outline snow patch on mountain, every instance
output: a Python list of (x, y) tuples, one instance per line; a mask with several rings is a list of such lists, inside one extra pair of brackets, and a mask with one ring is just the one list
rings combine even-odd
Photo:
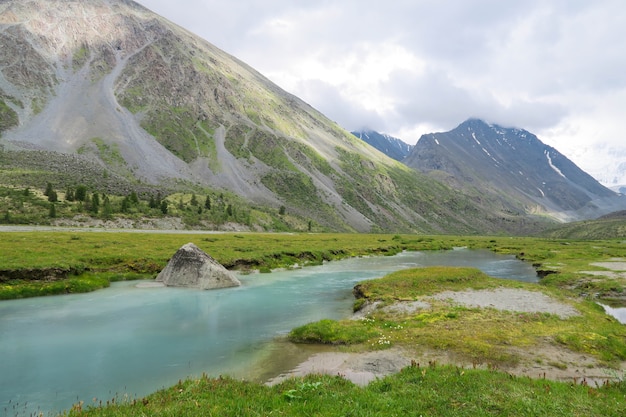
[(555, 166), (552, 161), (549, 151), (545, 150), (544, 153), (546, 155), (548, 162), (549, 166), (562, 177), (565, 178), (567, 178), (558, 167)]

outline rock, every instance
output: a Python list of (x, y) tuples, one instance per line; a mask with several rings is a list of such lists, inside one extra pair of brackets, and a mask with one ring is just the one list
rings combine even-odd
[(196, 288), (201, 289), (213, 289), (240, 286), (241, 284), (234, 274), (228, 270), (209, 255), (192, 243), (188, 243), (183, 246), (176, 252), (167, 265), (158, 275), (155, 281), (162, 282), (167, 286)]

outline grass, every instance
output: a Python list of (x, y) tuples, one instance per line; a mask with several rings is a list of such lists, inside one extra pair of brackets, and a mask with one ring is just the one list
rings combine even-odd
[[(0, 284), (0, 295), (16, 291), (22, 296), (42, 295), (34, 284), (55, 287), (58, 293), (81, 291), (104, 286), (114, 280), (154, 276), (179, 246), (192, 241), (229, 268), (268, 270), (346, 257), (374, 254), (395, 254), (402, 250), (438, 250), (464, 246), (511, 254), (535, 265), (537, 269), (551, 272), (538, 284), (493, 279), (472, 268), (427, 268), (398, 271), (381, 279), (360, 283), (356, 308), (362, 308), (366, 300), (381, 300), (383, 305), (402, 300), (420, 300), (442, 290), (489, 289), (503, 286), (543, 292), (575, 307), (581, 315), (565, 319), (545, 313), (523, 313), (464, 307), (428, 298), (429, 308), (403, 315), (393, 314), (378, 309), (362, 320), (338, 321), (324, 320), (294, 329), (290, 337), (301, 342), (343, 345), (350, 350), (375, 350), (398, 346), (410, 349), (444, 349), (469, 363), (490, 365), (485, 369), (415, 364), (398, 373), (375, 381), (361, 388), (340, 377), (315, 375), (291, 379), (272, 387), (225, 377), (186, 380), (141, 399), (118, 398), (77, 405), (66, 413), (72, 416), (169, 416), (256, 415), (449, 416), (523, 416), (622, 415), (626, 398), (625, 376), (616, 371), (619, 381), (597, 387), (512, 376), (502, 371), (522, 361), (515, 348), (531, 350), (545, 342), (597, 357), (597, 361), (612, 367), (626, 359), (626, 329), (583, 296), (591, 289), (610, 287), (611, 293), (623, 291), (623, 283), (593, 275), (594, 283), (580, 270), (603, 270), (590, 264), (626, 256), (626, 245), (622, 240), (576, 241), (531, 238), (352, 234), (202, 234), (38, 232), (0, 232), (0, 273), (55, 270), (68, 270), (68, 278), (57, 281), (5, 281)], [(568, 364), (539, 356), (535, 359), (564, 370)]]
[[(364, 282), (355, 287), (355, 294), (370, 301), (381, 301), (383, 306), (394, 302), (419, 300), (428, 303), (429, 307), (407, 314), (390, 313), (380, 309), (375, 310), (362, 320), (324, 321), (305, 325), (295, 329), (290, 334), (290, 340), (297, 342), (313, 342), (359, 346), (363, 349), (377, 349), (400, 346), (410, 349), (417, 347), (449, 351), (468, 363), (486, 364), (492, 367), (503, 368), (517, 365), (522, 359), (516, 348), (533, 349), (547, 343), (566, 347), (575, 352), (593, 355), (604, 365), (618, 367), (621, 362), (626, 360), (626, 327), (605, 315), (603, 309), (593, 302), (570, 300), (567, 293), (538, 285), (492, 278), (474, 268), (431, 267), (398, 271), (379, 279)], [(581, 315), (564, 319), (549, 313), (520, 313), (486, 308), (469, 308), (426, 297), (444, 291), (493, 289), (503, 287), (523, 289), (530, 291), (541, 291), (572, 305), (579, 311)]]
[(0, 232), (0, 278), (0, 299), (20, 298), (32, 295), (53, 294), (72, 292), (75, 287), (67, 283), (50, 282), (50, 278), (63, 281), (70, 279), (84, 280), (87, 287), (91, 283), (94, 290), (102, 287), (100, 282), (94, 282), (90, 277), (94, 274), (109, 281), (120, 274), (136, 274), (140, 277), (154, 277), (164, 267), (171, 256), (184, 244), (193, 242), (229, 269), (256, 270), (268, 270), (306, 264), (318, 264), (327, 260), (371, 254), (394, 254), (404, 249), (417, 249), (412, 243), (403, 244), (389, 235), (323, 234), (267, 234), (259, 233), (237, 234), (195, 234), (79, 232)]
[[(179, 247), (192, 241), (229, 269), (268, 270), (306, 264), (317, 264), (328, 260), (374, 254), (391, 255), (403, 250), (442, 250), (460, 247), (488, 249), (498, 253), (513, 255), (534, 265), (538, 270), (552, 272), (541, 280), (545, 287), (573, 291), (578, 295), (593, 294), (615, 297), (624, 296), (624, 284), (614, 279), (586, 274), (580, 271), (604, 269), (590, 264), (626, 256), (626, 244), (621, 240), (587, 241), (572, 241), (532, 238), (441, 236), (374, 234), (291, 233), (287, 234), (266, 233), (222, 234), (112, 233), (55, 232), (0, 232), (0, 276), (22, 279), (42, 271), (58, 270), (61, 278), (88, 271), (95, 273), (132, 273), (155, 276)], [(6, 298), (4, 284), (0, 277), (0, 298)], [(171, 205), (177, 204), (174, 198)]]
[(3, 100), (1, 95), (0, 97), (0, 135), (4, 131), (18, 125), (19, 121), (19, 118), (16, 112)]
[(140, 400), (109, 402), (108, 406), (78, 404), (69, 412), (69, 416), (214, 416), (234, 415), (239, 416), (263, 416), (276, 415), (299, 416), (549, 416), (621, 416), (623, 411), (626, 389), (624, 382), (600, 387), (592, 387), (510, 376), (506, 373), (435, 365), (421, 368), (416, 364), (394, 375), (375, 381), (365, 387), (359, 387), (340, 377), (315, 375), (292, 379), (272, 387), (226, 378), (209, 378), (205, 376), (196, 380), (181, 381), (172, 387), (157, 392)]

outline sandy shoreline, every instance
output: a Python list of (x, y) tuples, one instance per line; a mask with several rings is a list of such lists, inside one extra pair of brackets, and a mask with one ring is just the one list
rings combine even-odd
[[(291, 370), (267, 381), (269, 385), (277, 384), (288, 378), (313, 374), (339, 375), (359, 385), (365, 385), (374, 380), (399, 371), (412, 363), (427, 366), (432, 363), (453, 365), (465, 368), (477, 367), (475, 365), (456, 358), (448, 352), (417, 347), (413, 350), (393, 347), (389, 349), (355, 353), (339, 351), (316, 353)], [(626, 362), (621, 364), (620, 370), (611, 369), (601, 366), (593, 356), (574, 352), (546, 341), (526, 350), (515, 348), (515, 352), (521, 359), (518, 365), (501, 370), (517, 376), (525, 376), (577, 383), (601, 384), (608, 380), (623, 378)], [(551, 298), (543, 293), (518, 289), (500, 288), (495, 290), (485, 290), (479, 291), (469, 290), (457, 292), (446, 291), (429, 298), (474, 307), (491, 308), (511, 311), (549, 313), (565, 318), (580, 314), (574, 307)], [(424, 301), (408, 302), (401, 302), (385, 308), (395, 312), (407, 313), (428, 307), (428, 297)], [(367, 313), (367, 309), (354, 316), (358, 319)]]

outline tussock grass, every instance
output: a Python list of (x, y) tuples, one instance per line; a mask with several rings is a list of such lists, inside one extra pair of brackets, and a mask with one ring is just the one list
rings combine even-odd
[(433, 365), (424, 368), (416, 365), (406, 368), (397, 374), (377, 380), (365, 387), (359, 387), (338, 376), (311, 375), (304, 378), (294, 378), (272, 387), (226, 378), (203, 378), (184, 381), (139, 400), (110, 402), (108, 406), (80, 404), (68, 413), (69, 416), (250, 416), (280, 415), (297, 416), (440, 416), (444, 417), (483, 416), (622, 416), (626, 390), (624, 382), (597, 387), (515, 377), (502, 372)]

